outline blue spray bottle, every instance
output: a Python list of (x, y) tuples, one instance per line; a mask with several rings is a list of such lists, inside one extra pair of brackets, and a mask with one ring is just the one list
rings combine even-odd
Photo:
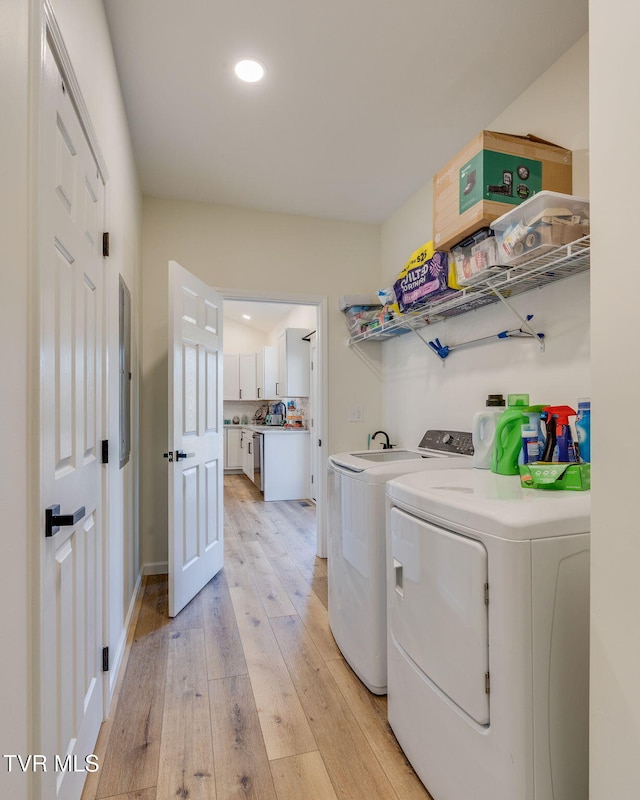
[(579, 460), (583, 462), (590, 462), (590, 399), (584, 398), (578, 400), (578, 411), (575, 424), (578, 448)]

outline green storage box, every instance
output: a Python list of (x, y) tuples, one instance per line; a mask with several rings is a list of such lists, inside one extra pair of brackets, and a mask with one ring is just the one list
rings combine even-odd
[(519, 466), (521, 485), (526, 488), (553, 490), (564, 490), (585, 491), (590, 489), (590, 463), (558, 462), (536, 462)]

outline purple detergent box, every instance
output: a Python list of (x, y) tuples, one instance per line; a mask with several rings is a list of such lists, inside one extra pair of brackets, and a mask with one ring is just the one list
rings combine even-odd
[(434, 298), (457, 291), (448, 287), (449, 253), (436, 251), (433, 256), (422, 264), (410, 270), (403, 276), (399, 277), (394, 284), (394, 290), (401, 313), (412, 310)]

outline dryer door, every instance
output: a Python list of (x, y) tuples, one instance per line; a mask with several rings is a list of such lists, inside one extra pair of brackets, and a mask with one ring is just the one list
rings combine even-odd
[(488, 579), (487, 553), (483, 544), (476, 540), (450, 532), (393, 507), (391, 511), (391, 558), (387, 568), (391, 570), (389, 610), (391, 633), (395, 642), (430, 680), (459, 707), (479, 724), (489, 724), (489, 698), (485, 680), (489, 669), (488, 636), (488, 611), (485, 598)]

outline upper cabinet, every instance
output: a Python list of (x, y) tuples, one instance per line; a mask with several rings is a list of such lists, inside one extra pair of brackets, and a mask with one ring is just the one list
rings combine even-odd
[(256, 361), (256, 353), (241, 353), (239, 356), (239, 387), (240, 389), (239, 400), (257, 400)]
[(276, 384), (278, 380), (278, 349), (274, 346), (265, 346), (256, 353), (257, 396), (258, 400), (267, 400), (276, 398)]
[(256, 353), (243, 353), (241, 354), (224, 354), (223, 395), (223, 400), (258, 400), (257, 393), (256, 366)]
[(276, 393), (278, 397), (309, 397), (310, 383), (310, 343), (302, 338), (309, 334), (309, 330), (302, 328), (286, 328), (280, 336), (278, 342), (278, 379), (276, 387)]
[(223, 400), (238, 400), (240, 388), (239, 379), (239, 358), (238, 354), (224, 354), (223, 365)]

